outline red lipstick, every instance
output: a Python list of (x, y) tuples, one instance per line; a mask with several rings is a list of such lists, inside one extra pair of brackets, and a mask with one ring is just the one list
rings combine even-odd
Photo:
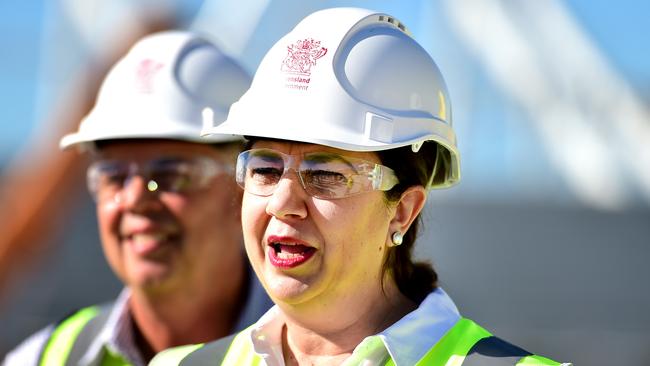
[(317, 250), (313, 247), (309, 246), (306, 242), (290, 237), (282, 236), (269, 236), (267, 239), (267, 244), (269, 247), (267, 251), (270, 263), (274, 266), (280, 268), (294, 268), (304, 263), (310, 259)]

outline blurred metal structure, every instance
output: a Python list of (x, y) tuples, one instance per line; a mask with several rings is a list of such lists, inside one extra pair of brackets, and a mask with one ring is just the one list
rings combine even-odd
[(120, 38), (104, 45), (101, 55), (85, 64), (83, 68), (77, 69), (73, 80), (58, 88), (59, 94), (44, 124), (46, 133), (36, 134), (20, 153), (3, 169), (0, 184), (0, 233), (0, 296), (10, 281), (20, 282), (21, 276), (31, 267), (42, 261), (46, 254), (56, 249), (51, 239), (70, 225), (76, 224), (66, 220), (73, 215), (73, 210), (86, 195), (84, 182), (85, 164), (82, 155), (61, 152), (57, 143), (62, 135), (76, 129), (82, 117), (86, 115), (94, 103), (98, 88), (109, 67), (138, 39), (143, 35), (165, 29), (173, 28), (176, 24), (173, 13), (163, 15), (157, 12), (151, 19), (144, 18), (138, 23), (124, 24)]
[(585, 204), (601, 209), (620, 209), (638, 204), (638, 198), (644, 199), (646, 207), (650, 201), (650, 110), (609, 64), (602, 53), (579, 27), (560, 1), (520, 2), (462, 0), (445, 2), (445, 9), (457, 34), (505, 94), (524, 109), (535, 128), (553, 165), (564, 178), (573, 193)]

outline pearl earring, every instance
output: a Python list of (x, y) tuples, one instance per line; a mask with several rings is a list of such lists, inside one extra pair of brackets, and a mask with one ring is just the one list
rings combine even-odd
[(393, 246), (398, 246), (402, 244), (403, 240), (403, 235), (401, 232), (397, 231), (396, 231), (392, 234), (391, 238), (392, 242), (395, 245)]

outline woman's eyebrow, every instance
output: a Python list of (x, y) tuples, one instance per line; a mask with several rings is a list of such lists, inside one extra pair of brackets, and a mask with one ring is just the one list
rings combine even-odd
[(250, 155), (253, 157), (260, 158), (266, 161), (272, 161), (283, 160), (282, 156), (279, 154), (275, 152), (269, 151), (257, 151)]
[(349, 160), (351, 159), (335, 153), (319, 152), (314, 153), (309, 153), (304, 156), (304, 159), (312, 163), (325, 163), (333, 161), (338, 161), (343, 163), (354, 170), (356, 170), (354, 164)]

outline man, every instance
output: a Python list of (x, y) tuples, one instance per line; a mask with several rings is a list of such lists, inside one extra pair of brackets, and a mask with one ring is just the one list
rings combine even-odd
[(160, 350), (178, 345), (204, 342), (225, 336), (255, 321), (271, 304), (249, 268), (243, 252), (239, 216), (240, 193), (233, 178), (233, 164), (242, 142), (228, 135), (209, 139), (200, 138), (201, 127), (225, 120), (229, 106), (249, 87), (250, 77), (233, 61), (204, 39), (186, 32), (164, 32), (143, 38), (114, 67), (104, 81), (94, 108), (81, 124), (78, 131), (61, 139), (61, 148), (76, 146), (91, 156), (92, 162), (87, 171), (88, 187), (96, 203), (99, 228), (103, 250), (110, 266), (126, 287), (113, 304), (81, 309), (63, 320), (36, 333), (8, 355), (3, 365), (144, 365)]

